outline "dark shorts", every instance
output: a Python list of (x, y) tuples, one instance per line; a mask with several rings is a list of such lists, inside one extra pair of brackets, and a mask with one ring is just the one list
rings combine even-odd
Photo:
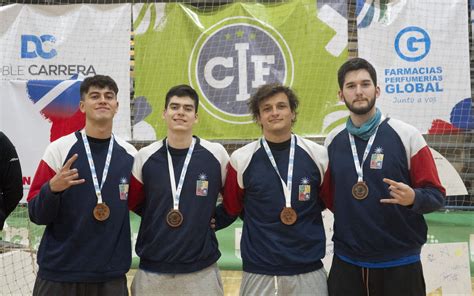
[(104, 282), (86, 283), (88, 282), (59, 282), (44, 280), (37, 275), (33, 291), (33, 296), (60, 296), (64, 295), (73, 296), (128, 296), (127, 280), (125, 276)]
[(406, 265), (388, 268), (363, 268), (346, 262), (342, 260), (336, 255), (334, 255), (332, 264), (328, 279), (329, 296), (340, 296), (344, 295), (359, 296), (375, 296), (379, 295), (388, 296), (397, 296), (401, 295), (408, 296), (417, 296), (426, 295), (426, 291), (421, 262), (417, 262)]

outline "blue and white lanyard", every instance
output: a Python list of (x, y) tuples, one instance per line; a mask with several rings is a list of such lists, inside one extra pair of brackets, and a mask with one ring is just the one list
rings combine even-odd
[(185, 177), (191, 158), (195, 146), (196, 140), (193, 136), (191, 145), (188, 150), (181, 172), (179, 182), (177, 187), (176, 184), (174, 170), (171, 155), (168, 148), (168, 138), (166, 141), (167, 154), (169, 171), (170, 183), (172, 192), (173, 200), (173, 209), (178, 211), (179, 206), (179, 202), (180, 196), (184, 182)]
[(357, 152), (357, 149), (355, 143), (354, 136), (350, 133), (348, 133), (353, 157), (356, 171), (358, 176), (358, 182), (363, 182), (363, 165), (370, 151), (372, 145), (374, 141), (378, 130), (378, 125), (374, 133), (369, 139), (363, 155), (362, 163), (360, 163)]
[(285, 197), (285, 201), (286, 207), (291, 207), (291, 199), (292, 183), (293, 167), (294, 163), (295, 145), (295, 137), (292, 133), (291, 138), (289, 160), (288, 165), (287, 180), (286, 185), (279, 172), (276, 162), (274, 158), (267, 142), (263, 136), (262, 138), (262, 142), (267, 155), (273, 167), (280, 178), (280, 179)]
[(114, 139), (113, 133), (111, 136), (107, 154), (100, 186), (99, 184), (94, 163), (92, 156), (92, 154), (88, 140), (86, 134), (84, 130), (81, 131), (83, 141), (85, 148), (88, 161), (92, 177), (94, 187), (97, 198), (97, 203), (100, 204), (103, 202), (102, 199), (101, 191), (105, 182), (108, 172), (110, 165), (113, 147)]

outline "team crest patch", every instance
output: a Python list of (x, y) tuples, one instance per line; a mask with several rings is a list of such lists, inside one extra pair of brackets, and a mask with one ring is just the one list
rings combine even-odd
[(383, 155), (383, 150), (380, 146), (375, 149), (375, 153), (372, 154), (370, 164), (370, 168), (373, 169), (382, 169), (383, 163), (384, 153)]
[(199, 179), (196, 182), (196, 196), (207, 196), (208, 194), (208, 182), (206, 174), (202, 173), (199, 175)]
[(128, 181), (125, 177), (121, 178), (119, 186), (119, 192), (120, 200), (127, 200), (128, 198), (129, 184), (127, 183)]
[(310, 199), (311, 191), (311, 186), (309, 183), (309, 179), (305, 177), (305, 178), (302, 179), (300, 185), (299, 184), (299, 189), (298, 200), (301, 201), (307, 201)]

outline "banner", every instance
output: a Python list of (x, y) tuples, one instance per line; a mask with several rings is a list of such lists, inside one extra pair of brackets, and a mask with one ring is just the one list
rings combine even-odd
[(255, 138), (261, 134), (261, 130), (252, 120), (247, 107), (247, 101), (260, 85), (272, 82), (280, 82), (295, 89), (300, 99), (297, 122), (294, 129), (298, 134), (307, 135), (322, 134), (324, 117), (337, 97), (336, 69), (347, 57), (347, 32), (346, 5), (332, 1), (318, 1), (300, 0), (287, 3), (267, 5), (256, 3), (236, 3), (200, 10), (193, 7), (174, 3), (137, 4), (133, 6), (135, 39), (135, 94), (141, 106), (142, 122), (135, 122), (133, 139), (143, 140), (163, 137), (166, 129), (161, 118), (164, 107), (165, 94), (173, 86), (180, 84), (189, 84), (198, 91), (200, 97), (199, 122), (194, 131), (199, 136), (211, 139), (230, 139)]
[(358, 42), (359, 56), (371, 62), (377, 70), (381, 95), (377, 103), (383, 114), (400, 119), (417, 127), (421, 132), (430, 134), (449, 133), (463, 129), (472, 128), (470, 74), (467, 0), (435, 1), (422, 0), (412, 1), (357, 1)]
[(131, 5), (62, 5), (58, 6), (22, 5), (15, 5), (0, 7), (0, 74), (0, 129), (10, 138), (18, 152), (23, 173), (24, 195), (26, 199), (37, 166), (48, 144), (61, 136), (83, 128), (85, 124), (85, 115), (79, 111), (80, 89), (81, 81), (87, 76), (102, 74), (111, 76), (118, 84), (119, 110), (114, 120), (114, 133), (126, 139), (131, 139), (130, 114), (130, 35)]
[(28, 98), (26, 81), (0, 81), (0, 88), (2, 95), (0, 102), (0, 129), (7, 135), (14, 145), (17, 151), (20, 161), (23, 177), (24, 200), (25, 201), (37, 167), (47, 146), (50, 142), (50, 135), (51, 123), (48, 121)]
[[(128, 140), (131, 138), (130, 116), (130, 39), (131, 5), (28, 5), (14, 4), (0, 7), (0, 54), (0, 80), (58, 80), (77, 79), (81, 80), (85, 77), (97, 74), (109, 75), (116, 81), (119, 88), (118, 99), (121, 107), (114, 120), (114, 133)], [(14, 131), (10, 136), (12, 140), (18, 147), (23, 139), (16, 139)], [(41, 103), (44, 108), (51, 108), (47, 105), (55, 100)], [(21, 119), (30, 115), (23, 112)], [(71, 121), (75, 119), (63, 117), (64, 120)], [(43, 114), (46, 120), (50, 120), (48, 115)], [(5, 130), (5, 126), (1, 125), (0, 129)], [(2, 108), (2, 112), (10, 112)], [(1, 92), (6, 92), (2, 87)], [(76, 113), (72, 111), (71, 116)], [(45, 137), (50, 138), (46, 133)]]
[(473, 29), (474, 27), (474, 14), (473, 16), (472, 12), (474, 9), (474, 0), (469, 0), (469, 5), (471, 12), (471, 20), (470, 18), (471, 25), (471, 29)]

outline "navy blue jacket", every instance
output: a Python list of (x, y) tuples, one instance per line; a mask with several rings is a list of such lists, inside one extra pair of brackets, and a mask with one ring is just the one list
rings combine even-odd
[[(335, 220), (333, 237), (335, 254), (344, 256), (354, 261), (376, 263), (391, 261), (420, 254), (422, 245), (426, 242), (427, 228), (423, 215), (443, 207), (445, 190), (440, 183), (435, 164), (429, 148), (419, 131), (414, 127), (395, 119), (390, 118), (381, 123), (371, 149), (363, 166), (363, 178), (369, 189), (368, 197), (362, 200), (355, 199), (352, 195), (352, 187), (358, 181), (347, 130), (337, 130), (328, 135), (326, 141), (329, 157), (329, 167), (326, 175), (328, 196), (333, 196), (333, 203), (327, 204), (333, 211)], [(399, 205), (379, 203), (381, 198), (390, 198), (389, 185), (383, 182), (383, 178), (387, 178), (410, 185), (415, 190), (415, 203), (409, 207)], [(360, 161), (368, 142), (354, 136), (358, 154)]]
[[(313, 271), (322, 267), (321, 259), (325, 254), (325, 235), (321, 213), (323, 208), (319, 195), (319, 191), (327, 165), (327, 154), (325, 148), (317, 144), (297, 136), (296, 142), (291, 201), (291, 205), (298, 215), (296, 223), (292, 225), (284, 225), (280, 219), (280, 213), (285, 206), (285, 199), (280, 179), (273, 167), (260, 141), (253, 142), (235, 151), (231, 157), (225, 187), (223, 204), (219, 206), (216, 212), (217, 229), (225, 227), (243, 213), (243, 229), (241, 241), (241, 252), (244, 271), (254, 273), (270, 275), (295, 275)], [(283, 180), (286, 182), (288, 170), (289, 141), (286, 146), (269, 144)]]
[[(37, 258), (39, 268), (38, 277), (47, 280), (65, 282), (102, 282), (125, 275), (131, 265), (131, 240), (129, 214), (127, 204), (128, 185), (130, 178), (135, 148), (119, 138), (115, 138), (111, 162), (106, 180), (102, 190), (103, 201), (110, 209), (110, 216), (107, 220), (100, 222), (93, 217), (93, 210), (97, 201), (90, 170), (81, 134), (77, 132), (63, 137), (55, 141), (48, 146), (36, 172), (28, 197), (28, 208), (31, 221), (37, 224), (46, 226), (38, 251)], [(85, 178), (85, 183), (73, 186), (60, 193), (52, 193), (49, 186), (49, 181), (63, 166), (66, 161), (76, 153), (80, 155), (71, 168), (78, 168), (79, 178)], [(89, 139), (92, 154), (100, 183), (110, 140)]]
[[(179, 227), (175, 228), (169, 226), (166, 221), (166, 216), (173, 207), (173, 200), (169, 175), (165, 139), (154, 143), (140, 150), (135, 159), (131, 184), (129, 204), (130, 209), (139, 214), (142, 218), (136, 245), (136, 252), (140, 258), (140, 269), (160, 273), (188, 273), (201, 270), (215, 263), (220, 256), (218, 245), (214, 230), (210, 227), (210, 221), (214, 214), (217, 198), (222, 188), (225, 177), (228, 156), (223, 146), (219, 144), (196, 138), (196, 144), (185, 177), (179, 203), (179, 210), (183, 216), (183, 222)], [(175, 176), (175, 180), (177, 185), (188, 149), (174, 149), (170, 148)]]

